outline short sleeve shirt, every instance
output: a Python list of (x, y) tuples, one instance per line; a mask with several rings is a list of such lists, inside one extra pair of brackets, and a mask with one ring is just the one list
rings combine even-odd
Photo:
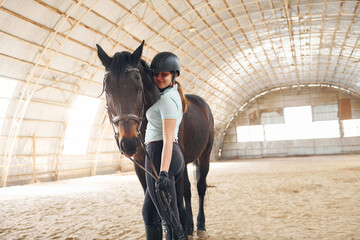
[(179, 126), (181, 122), (183, 114), (182, 111), (182, 104), (180, 95), (177, 89), (178, 84), (174, 84), (173, 88), (169, 88), (162, 92), (159, 100), (148, 109), (146, 113), (146, 117), (148, 122), (146, 129), (145, 138), (145, 143), (150, 143), (148, 142), (163, 140), (163, 128), (162, 119), (176, 119), (176, 125), (174, 133), (174, 138), (178, 139)]

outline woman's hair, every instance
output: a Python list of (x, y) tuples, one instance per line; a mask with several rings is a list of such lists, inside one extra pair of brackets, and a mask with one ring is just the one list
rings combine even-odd
[(178, 81), (175, 80), (175, 82), (178, 86), (178, 91), (180, 95), (182, 103), (183, 111), (183, 115), (186, 112), (187, 108), (187, 107), (189, 104), (187, 100), (183, 91), (183, 89), (181, 85)]

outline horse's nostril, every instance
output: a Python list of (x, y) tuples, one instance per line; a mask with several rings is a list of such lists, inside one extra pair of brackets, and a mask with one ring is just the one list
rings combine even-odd
[(137, 151), (138, 142), (136, 138), (134, 137), (130, 139), (124, 138), (122, 139), (120, 144), (122, 151), (126, 154), (130, 156), (135, 154)]

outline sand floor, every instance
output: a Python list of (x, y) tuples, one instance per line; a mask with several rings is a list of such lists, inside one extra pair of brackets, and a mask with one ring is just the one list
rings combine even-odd
[[(360, 239), (360, 155), (349, 155), (345, 156), (329, 156), (294, 158), (275, 158), (252, 160), (218, 162), (212, 163), (208, 178), (208, 189), (205, 206), (206, 223), (209, 239)], [(134, 173), (100, 176), (4, 188), (0, 188), (0, 239), (65, 239), (69, 240), (86, 239), (145, 239), (143, 224), (141, 214), (143, 192)], [(190, 176), (192, 183), (194, 213), (197, 213), (197, 197), (193, 174), (190, 166)]]

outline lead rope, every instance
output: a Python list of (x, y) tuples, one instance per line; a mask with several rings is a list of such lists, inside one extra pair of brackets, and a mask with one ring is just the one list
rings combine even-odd
[[(129, 159), (140, 168), (145, 172), (151, 176), (155, 181), (159, 181), (159, 177), (154, 165), (152, 161), (151, 160), (142, 140), (140, 140), (142, 147), (145, 153), (149, 160), (149, 162), (154, 173), (155, 174), (153, 174), (137, 162), (131, 157)], [(113, 129), (114, 133), (114, 135), (118, 148), (122, 155), (124, 155), (124, 154), (121, 148), (119, 140), (119, 133), (117, 132), (116, 131), (114, 126), (112, 122), (111, 121), (111, 125)], [(137, 131), (138, 137), (142, 135), (139, 134), (139, 130)]]
[(165, 219), (166, 223), (175, 233), (179, 238), (180, 239), (185, 239), (185, 234), (181, 224), (171, 207), (171, 202), (172, 198), (170, 194), (167, 189), (163, 190), (155, 189), (155, 194), (156, 200), (158, 203), (160, 210), (162, 214), (160, 215)]

